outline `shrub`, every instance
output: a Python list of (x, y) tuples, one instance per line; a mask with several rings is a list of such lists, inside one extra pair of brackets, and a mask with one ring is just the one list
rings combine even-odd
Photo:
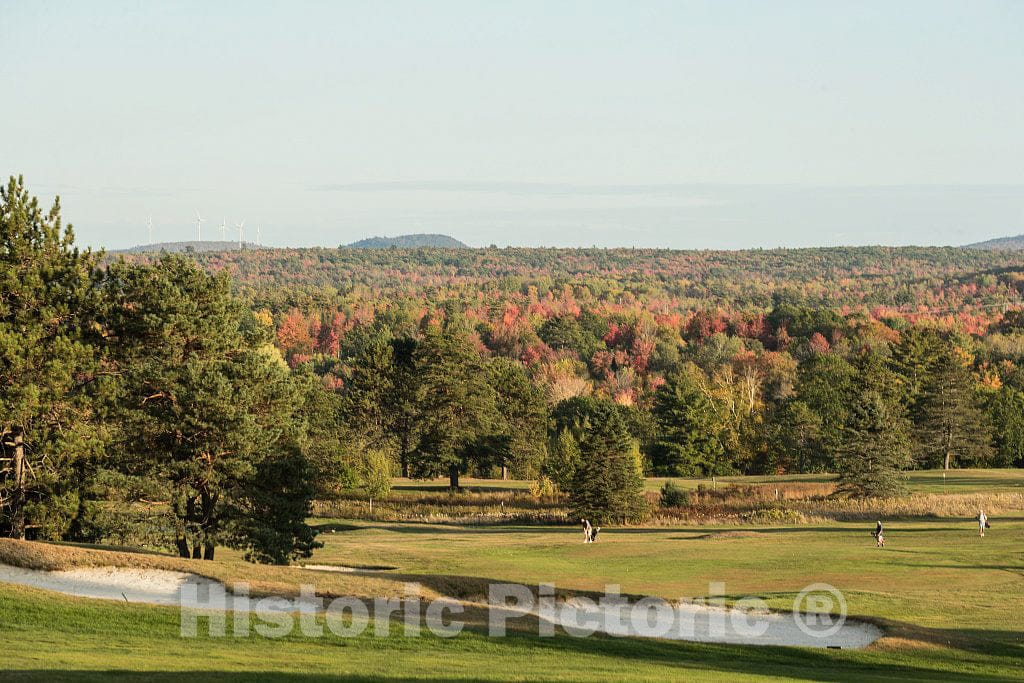
[(546, 476), (542, 475), (530, 486), (530, 492), (533, 497), (537, 498), (541, 498), (553, 496), (556, 492), (556, 487), (553, 481)]
[(690, 492), (671, 481), (667, 481), (662, 487), (660, 501), (661, 507), (669, 508), (684, 507), (690, 506), (691, 502)]

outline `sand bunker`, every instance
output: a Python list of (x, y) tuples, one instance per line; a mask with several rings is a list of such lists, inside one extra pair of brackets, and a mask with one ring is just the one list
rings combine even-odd
[(859, 649), (868, 646), (883, 635), (880, 629), (870, 624), (848, 620), (840, 624), (826, 616), (819, 617), (788, 612), (748, 611), (705, 605), (684, 603), (662, 610), (631, 610), (628, 604), (617, 609), (571, 600), (556, 607), (554, 615), (545, 615), (549, 620), (564, 627), (597, 625), (597, 631), (618, 636), (655, 637), (673, 640), (749, 645), (790, 646), (825, 648)]
[[(605, 608), (586, 601), (571, 600), (556, 606), (553, 614), (537, 615), (564, 628), (580, 627), (613, 635), (749, 645), (862, 648), (883, 636), (878, 628), (866, 623), (847, 621), (823, 638), (818, 636), (827, 626), (813, 623), (809, 631), (799, 626), (807, 619), (802, 615), (768, 612), (747, 612), (697, 604), (680, 604), (669, 609), (636, 611), (626, 607)], [(0, 564), (0, 581), (82, 597), (161, 605), (182, 605), (181, 594), (193, 596), (203, 606), (211, 605), (211, 594), (226, 595), (226, 607), (238, 611), (269, 612), (296, 611), (300, 606), (298, 599), (274, 598), (268, 601), (230, 594), (220, 582), (194, 574), (166, 570), (114, 567), (86, 567), (60, 571), (26, 569)], [(356, 571), (352, 568), (335, 565), (305, 565), (306, 569), (322, 571)]]
[(223, 593), (226, 599), (225, 605), (237, 611), (273, 612), (298, 610), (298, 600), (279, 598), (264, 603), (257, 598), (233, 595), (220, 582), (194, 574), (167, 570), (113, 567), (85, 567), (68, 570), (50, 571), (27, 569), (0, 564), (0, 581), (52, 591), (78, 597), (113, 600), (124, 602), (180, 606), (205, 606), (210, 604), (211, 589), (215, 595)]
[(326, 565), (309, 564), (297, 566), (296, 568), (314, 571), (330, 572), (349, 573), (357, 571), (355, 568), (346, 566), (334, 565)]
[(316, 571), (343, 573), (362, 572), (381, 572), (394, 570), (396, 567), (372, 566), (360, 567), (340, 565), (309, 564), (303, 565), (295, 565), (295, 568)]
[(180, 588), (187, 584), (208, 585), (218, 583), (194, 574), (164, 570), (109, 567), (91, 567), (57, 571), (43, 571), (0, 565), (0, 581), (22, 585), (83, 597), (155, 604), (178, 604)]

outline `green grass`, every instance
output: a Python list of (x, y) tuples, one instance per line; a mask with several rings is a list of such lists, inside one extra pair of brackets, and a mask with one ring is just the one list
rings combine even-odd
[[(394, 565), (396, 582), (420, 574), (428, 586), (444, 579), (456, 585), (462, 576), (532, 583), (551, 580), (564, 589), (601, 590), (607, 582), (620, 584), (623, 592), (677, 598), (705, 595), (710, 581), (725, 581), (728, 596), (756, 595), (785, 610), (796, 593), (810, 582), (825, 581), (845, 591), (851, 614), (885, 622), (891, 637), (864, 651), (840, 651), (745, 647), (601, 637), (543, 639), (526, 635), (496, 640), (472, 631), (455, 638), (307, 638), (181, 639), (175, 610), (68, 598), (0, 584), (5, 677), (17, 680), (106, 680), (110, 677), (143, 680), (428, 680), (655, 681), (678, 680), (896, 680), (999, 681), (1024, 679), (1020, 664), (1024, 655), (1024, 516), (995, 518), (989, 537), (980, 540), (969, 521), (933, 520), (891, 524), (886, 550), (875, 549), (866, 525), (838, 524), (806, 527), (607, 529), (598, 544), (584, 545), (573, 528), (472, 527), (317, 520), (327, 531), (313, 562)], [(223, 571), (249, 571), (231, 552), (223, 554)]]
[(451, 640), (431, 637), (379, 639), (367, 636), (350, 639), (290, 637), (283, 639), (179, 638), (177, 612), (166, 608), (151, 608), (45, 597), (34, 590), (0, 589), (0, 608), (5, 616), (5, 680), (104, 681), (113, 679), (147, 681), (291, 681), (295, 680), (338, 681), (573, 681), (760, 680), (767, 676), (796, 680), (934, 680), (987, 682), (1011, 679), (1018, 665), (1013, 647), (985, 654), (968, 650), (885, 652), (841, 652), (777, 648), (754, 649), (741, 647), (607, 638), (572, 639), (564, 636), (548, 639), (520, 636), (494, 640), (478, 633), (465, 633)]

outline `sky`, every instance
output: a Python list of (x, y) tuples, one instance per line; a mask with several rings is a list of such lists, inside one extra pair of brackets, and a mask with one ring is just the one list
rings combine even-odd
[(1014, 0), (820, 2), (816, 0), (455, 1), (217, 2), (64, 2), (0, 0), (0, 175), (23, 174), (31, 192), (49, 201), (58, 194), (81, 243), (114, 249), (148, 242), (147, 219), (152, 216), (155, 241), (196, 239), (196, 211), (205, 217), (204, 240), (245, 219), (246, 236), (277, 246), (335, 246), (369, 236), (429, 232), (449, 234), (471, 245), (727, 248), (859, 244), (959, 244), (1024, 232), (1024, 2)]

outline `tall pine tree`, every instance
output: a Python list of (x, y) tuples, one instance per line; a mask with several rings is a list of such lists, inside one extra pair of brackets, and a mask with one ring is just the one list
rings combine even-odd
[(27, 532), (46, 537), (59, 537), (66, 532), (83, 509), (80, 493), (102, 450), (104, 435), (88, 392), (99, 369), (96, 328), (93, 323), (98, 293), (95, 277), (95, 256), (75, 248), (72, 227), (62, 225), (59, 199), (47, 213), (26, 190), (22, 178), (11, 178), (6, 187), (0, 187), (0, 533), (24, 539)]
[(270, 331), (231, 292), (227, 277), (206, 275), (190, 259), (166, 255), (151, 266), (112, 265), (108, 279), (109, 311), (106, 323), (118, 369), (120, 418), (124, 425), (122, 449), (136, 456), (135, 467), (166, 485), (176, 525), (175, 542), (180, 555), (213, 560), (216, 545), (225, 544), (245, 551), (253, 559), (283, 563), (292, 557), (308, 556), (315, 544), (313, 531), (306, 525), (312, 491), (302, 447), (305, 428), (298, 416), (305, 396), (270, 341)]
[(647, 513), (643, 474), (638, 447), (619, 411), (605, 403), (595, 403), (585, 422), (586, 427), (579, 444), (581, 462), (575, 474), (570, 491), (571, 514), (575, 518), (586, 518), (596, 525), (616, 522), (625, 523), (643, 520)]
[(848, 411), (843, 431), (844, 438), (838, 451), (837, 462), (841, 490), (859, 495), (876, 496), (890, 496), (900, 493), (904, 486), (905, 476), (903, 472), (911, 463), (909, 436), (909, 423), (899, 400), (900, 392), (893, 373), (886, 368), (884, 359), (874, 353), (865, 353), (857, 362), (857, 374), (847, 401)]
[(989, 464), (993, 456), (991, 427), (987, 416), (981, 408), (977, 391), (977, 384), (964, 357), (958, 353), (955, 347), (949, 346), (933, 366), (925, 379), (915, 414), (915, 434), (918, 447), (918, 461), (926, 467), (941, 467), (946, 470), (954, 466), (983, 466)]
[(488, 382), (484, 363), (457, 316), (450, 309), (446, 318), (441, 324), (429, 323), (416, 348), (417, 398), (420, 425), (418, 443), (412, 455), (415, 476), (422, 478), (447, 475), (452, 489), (459, 489), (459, 479), (482, 454), (473, 447), (483, 438), (491, 434), (497, 417), (495, 392)]
[(711, 403), (694, 378), (692, 373), (700, 373), (699, 369), (691, 363), (678, 372), (668, 377), (666, 383), (657, 389), (653, 411), (658, 424), (660, 437), (651, 450), (651, 459), (656, 473), (662, 476), (705, 476), (726, 474), (730, 469), (724, 457), (724, 449), (719, 437), (722, 427)]

